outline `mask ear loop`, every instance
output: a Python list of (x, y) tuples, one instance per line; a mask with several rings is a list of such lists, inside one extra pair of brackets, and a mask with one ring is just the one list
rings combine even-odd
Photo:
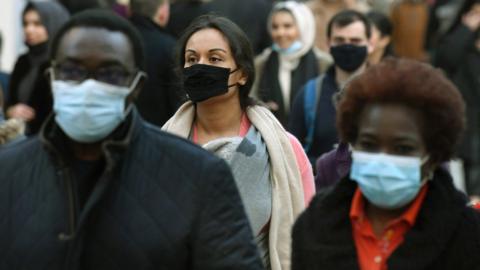
[[(138, 71), (132, 83), (129, 88), (129, 95), (131, 94), (139, 82), (141, 77), (146, 77), (147, 75), (146, 73), (142, 71)], [(125, 115), (128, 115), (133, 109), (133, 102), (131, 102), (125, 110)]]
[(135, 88), (139, 82), (142, 77), (147, 77), (147, 75), (146, 73), (142, 71), (138, 71), (133, 81), (129, 87), (129, 92), (131, 93)]
[[(239, 70), (240, 68), (237, 67), (237, 68), (232, 71), (230, 71), (229, 76)], [(230, 88), (236, 85), (238, 85), (238, 82), (231, 85), (226, 86), (229, 88)]]

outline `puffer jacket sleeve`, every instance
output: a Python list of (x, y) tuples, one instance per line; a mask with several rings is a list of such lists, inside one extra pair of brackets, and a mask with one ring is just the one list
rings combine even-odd
[(193, 235), (193, 252), (192, 269), (199, 270), (233, 269), (243, 270), (247, 270), (263, 269), (256, 245), (253, 239), (253, 235), (248, 222), (241, 199), (228, 165), (223, 161), (219, 160), (214, 168), (209, 170), (206, 176), (210, 178), (207, 184), (199, 187), (202, 191), (202, 200), (199, 209), (199, 214)]

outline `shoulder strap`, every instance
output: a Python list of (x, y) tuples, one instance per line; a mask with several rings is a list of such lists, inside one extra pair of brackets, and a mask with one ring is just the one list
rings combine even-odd
[(306, 153), (310, 150), (313, 139), (315, 123), (315, 118), (319, 100), (321, 94), (322, 86), (324, 78), (324, 73), (316, 78), (308, 81), (305, 87), (304, 100), (304, 108), (305, 126), (307, 130), (306, 136), (304, 142), (304, 149)]

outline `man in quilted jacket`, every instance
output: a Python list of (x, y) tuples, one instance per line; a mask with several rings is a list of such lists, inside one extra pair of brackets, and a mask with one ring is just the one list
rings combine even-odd
[(49, 73), (54, 101), (54, 112), (45, 122), (39, 135), (0, 150), (0, 269), (185, 269), (263, 269), (245, 213), (230, 171), (225, 163), (183, 139), (165, 133), (143, 121), (132, 102), (146, 79), (142, 70), (145, 61), (139, 36), (128, 22), (107, 11), (89, 10), (75, 15), (54, 38), (51, 49), (52, 66)]

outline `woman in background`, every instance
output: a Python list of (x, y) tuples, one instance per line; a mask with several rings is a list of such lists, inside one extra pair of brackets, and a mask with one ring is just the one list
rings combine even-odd
[(43, 121), (51, 111), (52, 101), (49, 83), (44, 74), (49, 65), (48, 60), (48, 48), (49, 40), (54, 36), (57, 31), (69, 18), (69, 14), (64, 7), (54, 1), (33, 1), (28, 3), (23, 12), (22, 17), (23, 27), (25, 38), (25, 43), (28, 48), (28, 52), (20, 56), (17, 61), (11, 74), (8, 94), (8, 98), (6, 104), (6, 117), (20, 119), (27, 123), (27, 128), (26, 132), (30, 135), (38, 132)]
[(374, 11), (371, 11), (366, 14), (367, 18), (371, 21), (372, 25), (371, 38), (371, 42), (373, 50), (368, 57), (368, 61), (369, 65), (373, 65), (377, 64), (384, 58), (388, 56), (392, 56), (393, 52), (391, 46), (391, 39), (393, 31), (393, 26), (388, 17), (382, 13)]
[(331, 62), (330, 57), (321, 52), (313, 46), (315, 35), (315, 26), (313, 14), (305, 4), (293, 1), (278, 2), (273, 8), (270, 17), (268, 26), (273, 43), (272, 47), (267, 49), (255, 59), (255, 64), (257, 72), (257, 81), (254, 87), (254, 95), (264, 102), (284, 126), (288, 123), (288, 117), (291, 105), (295, 96), (304, 84), (309, 80), (324, 72)]

